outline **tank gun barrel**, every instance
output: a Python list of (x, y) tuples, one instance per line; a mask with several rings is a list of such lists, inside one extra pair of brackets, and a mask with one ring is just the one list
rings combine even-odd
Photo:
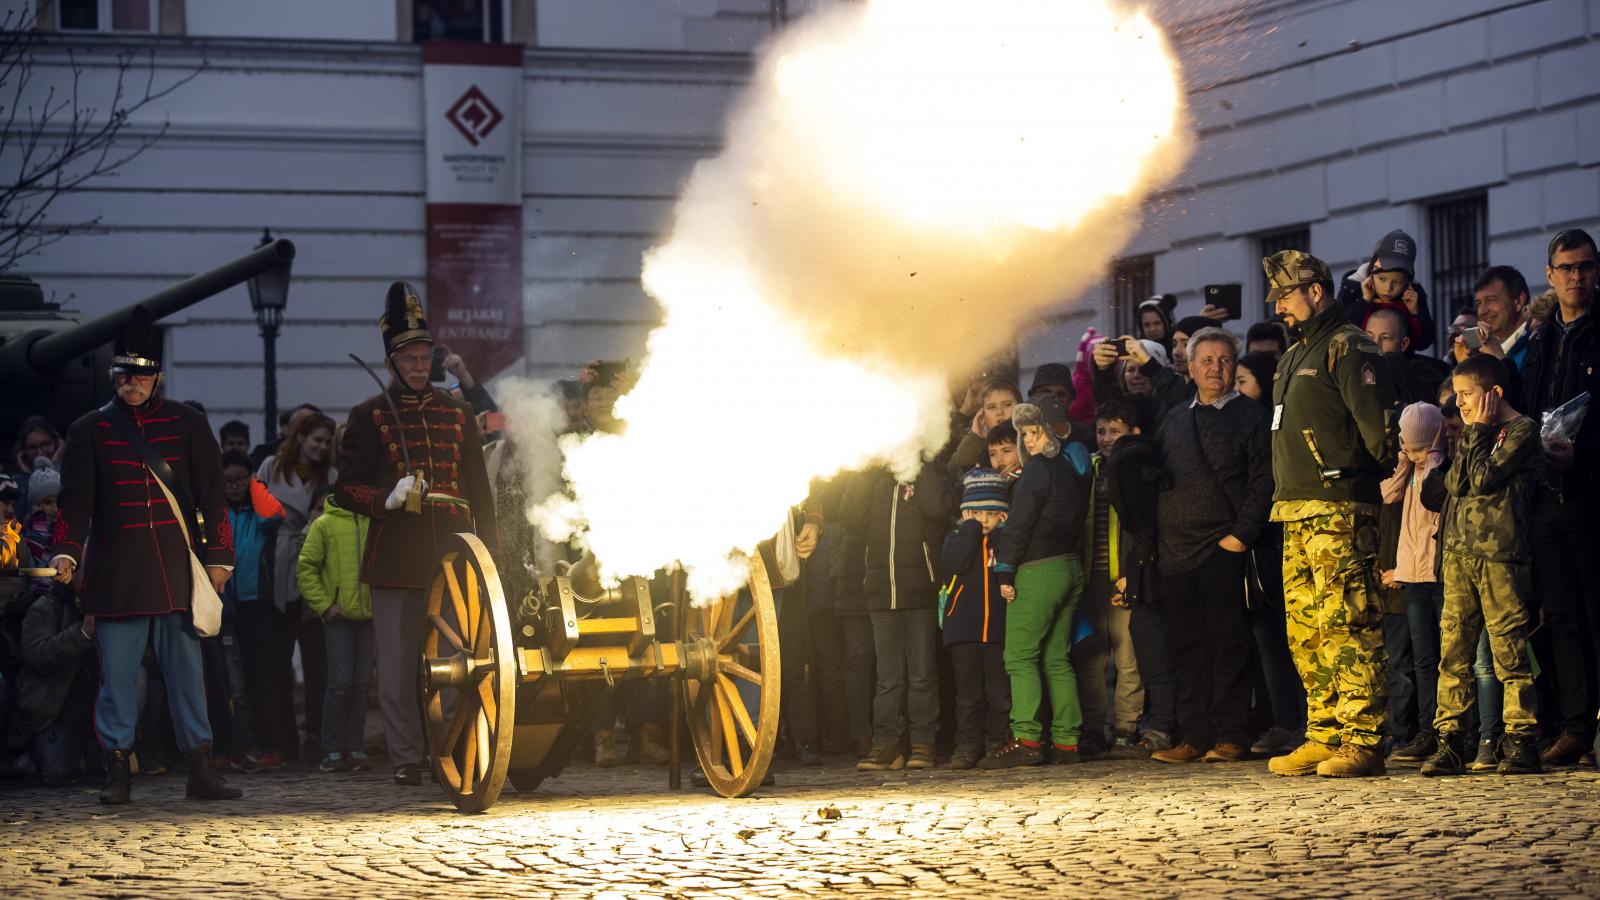
[(39, 333), (8, 342), (0, 350), (0, 379), (16, 376), (27, 378), (39, 377), (64, 363), (111, 341), (136, 307), (143, 306), (156, 321), (277, 267), (290, 268), (295, 255), (295, 246), (288, 239), (278, 239), (219, 267), (199, 274), (144, 299), (70, 329), (55, 333)]

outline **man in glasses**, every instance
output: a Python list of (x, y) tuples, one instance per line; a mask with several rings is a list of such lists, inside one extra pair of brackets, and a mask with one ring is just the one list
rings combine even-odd
[(1270, 518), (1284, 526), (1283, 571), (1287, 629), (1291, 652), (1307, 693), (1306, 741), (1298, 749), (1270, 760), (1269, 767), (1275, 774), (1353, 777), (1385, 774), (1380, 748), (1388, 694), (1382, 606), (1374, 578), (1380, 476), (1394, 463), (1387, 430), (1395, 399), (1389, 366), (1368, 334), (1349, 322), (1344, 307), (1336, 300), (1327, 264), (1303, 251), (1287, 250), (1263, 260), (1269, 288), (1267, 300), (1298, 339), (1279, 360), (1273, 384), (1272, 453), (1275, 488)]
[(1600, 635), (1600, 558), (1594, 552), (1600, 541), (1596, 512), (1600, 507), (1600, 410), (1595, 409), (1600, 393), (1600, 331), (1594, 313), (1597, 279), (1596, 241), (1582, 229), (1566, 229), (1555, 235), (1548, 245), (1546, 274), (1558, 301), (1547, 321), (1533, 334), (1524, 363), (1524, 407), (1535, 420), (1587, 390), (1591, 395), (1590, 409), (1574, 439), (1545, 439), (1546, 474), (1535, 493), (1533, 519), (1533, 575), (1554, 659), (1562, 734), (1541, 754), (1544, 765), (1571, 765), (1589, 750), (1596, 710), (1593, 680), (1584, 644)]

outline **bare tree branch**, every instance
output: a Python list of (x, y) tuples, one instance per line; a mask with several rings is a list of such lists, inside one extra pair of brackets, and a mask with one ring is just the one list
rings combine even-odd
[(14, 268), (20, 260), (68, 236), (95, 229), (102, 217), (62, 222), (52, 220), (47, 212), (54, 201), (94, 180), (113, 174), (145, 152), (165, 135), (171, 123), (165, 119), (152, 131), (141, 134), (125, 133), (136, 116), (199, 76), (206, 62), (159, 86), (155, 50), (148, 48), (117, 56), (110, 108), (104, 112), (82, 99), (84, 69), (70, 47), (65, 48), (71, 80), (70, 91), (60, 91), (52, 84), (37, 105), (27, 95), (41, 41), (32, 14), (10, 12), (0, 22), (0, 159), (18, 160), (14, 181), (0, 184), (0, 273)]

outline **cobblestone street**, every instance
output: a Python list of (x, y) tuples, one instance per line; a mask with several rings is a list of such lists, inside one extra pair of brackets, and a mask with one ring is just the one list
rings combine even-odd
[(821, 770), (780, 769), (777, 786), (745, 801), (724, 801), (692, 789), (669, 792), (661, 769), (576, 767), (531, 795), (506, 794), (487, 815), (460, 816), (433, 787), (397, 788), (382, 774), (332, 776), (298, 771), (235, 777), (248, 793), (244, 800), (203, 805), (184, 800), (181, 775), (135, 779), (135, 806), (116, 809), (98, 806), (93, 789), (0, 788), (0, 881), (6, 894), (118, 896), (563, 896), (772, 896), (812, 893), (1015, 896), (1030, 887), (1056, 895), (1145, 897), (1203, 893), (1247, 896), (1501, 896), (1600, 894), (1600, 775), (1585, 768), (1511, 780), (1491, 775), (1427, 781), (1411, 770), (1385, 778), (1339, 782), (1271, 777), (1262, 763), (1174, 768), (1139, 762), (1099, 763), (1001, 773), (949, 772), (858, 774), (839, 760)]

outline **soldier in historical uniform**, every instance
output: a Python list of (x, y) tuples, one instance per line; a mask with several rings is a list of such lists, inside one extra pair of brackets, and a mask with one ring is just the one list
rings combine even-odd
[[(70, 582), (82, 563), (80, 594), (85, 636), (92, 636), (100, 654), (100, 685), (93, 721), (101, 743), (109, 755), (109, 772), (101, 803), (124, 804), (130, 801), (130, 759), (139, 711), (139, 673), (147, 646), (153, 648), (166, 682), (174, 729), (188, 767), (187, 796), (198, 799), (229, 799), (241, 796), (210, 769), (212, 736), (204, 693), (202, 651), (192, 620), (191, 545), (204, 565), (212, 587), (220, 592), (231, 574), (234, 556), (224, 493), (220, 450), (204, 413), (161, 396), (161, 335), (138, 313), (115, 342), (112, 371), (115, 396), (107, 406), (82, 416), (67, 434), (52, 561), (59, 582)], [(158, 454), (170, 470), (177, 504), (191, 507), (176, 510), (145, 460)]]
[(1375, 579), (1380, 477), (1392, 467), (1388, 425), (1395, 401), (1387, 364), (1368, 335), (1350, 323), (1335, 297), (1327, 264), (1305, 252), (1289, 250), (1263, 260), (1269, 287), (1267, 300), (1299, 338), (1278, 363), (1273, 385), (1272, 454), (1276, 488), (1271, 518), (1284, 524), (1284, 585), (1289, 645), (1308, 697), (1306, 743), (1289, 754), (1271, 759), (1269, 769), (1281, 775), (1365, 776), (1385, 773), (1379, 746), (1386, 714), (1387, 682), (1382, 603)]
[[(361, 579), (372, 588), (380, 706), (396, 784), (420, 785), (425, 739), (417, 699), (418, 654), (425, 624), (424, 595), (448, 535), (474, 531), (492, 548), (495, 543), (495, 508), (482, 450), (482, 441), (471, 407), (430, 384), (433, 343), (418, 295), (409, 283), (397, 282), (390, 287), (380, 325), (390, 382), (386, 392), (360, 403), (351, 412), (340, 452), (336, 496), (339, 507), (372, 517), (373, 521), (362, 557)], [(420, 512), (408, 511), (405, 502), (414, 489), (423, 495)]]

